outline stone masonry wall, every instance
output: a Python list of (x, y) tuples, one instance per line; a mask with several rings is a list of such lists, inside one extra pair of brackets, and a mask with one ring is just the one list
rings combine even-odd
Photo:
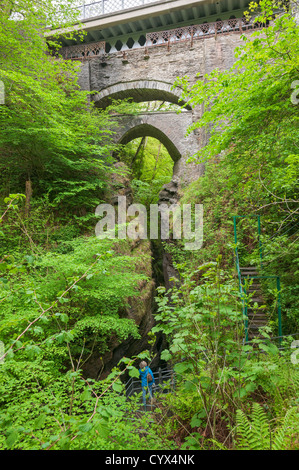
[[(124, 53), (116, 53), (95, 58), (82, 62), (79, 82), (82, 89), (99, 92), (114, 85), (128, 83), (128, 97), (130, 92), (130, 82), (135, 82), (139, 80), (146, 80), (160, 82), (161, 88), (165, 88), (165, 84), (172, 85), (177, 77), (189, 76), (190, 85), (204, 78), (204, 75), (209, 73), (216, 68), (223, 70), (230, 68), (235, 61), (234, 49), (243, 42), (240, 32), (234, 32), (194, 41), (191, 48), (189, 41), (172, 44), (168, 52), (167, 46), (153, 46), (149, 48), (133, 49)], [(192, 110), (191, 116), (185, 117), (183, 113), (179, 115), (165, 116), (165, 122), (162, 127), (168, 127), (167, 135), (174, 134), (174, 144), (179, 150), (183, 160), (175, 165), (175, 176), (179, 176), (182, 182), (187, 183), (197, 178), (202, 174), (203, 168), (195, 164), (189, 165), (185, 164), (186, 159), (194, 152), (206, 144), (207, 133), (200, 130), (194, 131), (188, 139), (184, 137), (187, 126), (200, 119), (202, 112), (201, 106)], [(159, 124), (156, 120), (156, 127), (161, 125), (161, 119)], [(249, 31), (244, 35), (251, 35)], [(180, 144), (175, 143), (180, 139)], [(152, 99), (156, 99), (154, 94)]]

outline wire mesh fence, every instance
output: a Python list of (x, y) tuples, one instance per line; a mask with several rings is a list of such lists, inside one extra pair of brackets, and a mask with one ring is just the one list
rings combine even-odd
[(132, 8), (140, 7), (146, 4), (157, 2), (157, 0), (102, 0), (97, 2), (83, 4), (77, 7), (79, 11), (79, 16), (80, 20), (82, 20), (117, 12), (117, 11), (126, 10)]

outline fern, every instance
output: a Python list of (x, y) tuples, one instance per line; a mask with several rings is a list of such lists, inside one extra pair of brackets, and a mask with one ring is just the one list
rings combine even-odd
[(275, 429), (273, 433), (271, 432), (271, 428), (266, 414), (261, 405), (257, 403), (253, 403), (252, 412), (249, 419), (242, 410), (237, 410), (236, 414), (237, 434), (237, 448), (241, 450), (282, 450), (287, 449), (292, 439), (298, 432), (299, 425), (298, 418), (299, 416), (296, 408), (289, 409), (284, 418), (282, 424)]
[(261, 406), (254, 402), (252, 413), (252, 421), (249, 420), (242, 410), (237, 410), (236, 420), (237, 424), (238, 433), (240, 436), (239, 445), (241, 449), (246, 450), (264, 450), (270, 448), (270, 434), (269, 425), (267, 421), (267, 418)]
[(291, 436), (298, 435), (299, 429), (298, 413), (296, 408), (290, 408), (287, 412), (284, 418), (283, 424), (276, 432), (276, 434), (272, 444), (272, 450), (278, 450), (287, 449), (293, 437)]

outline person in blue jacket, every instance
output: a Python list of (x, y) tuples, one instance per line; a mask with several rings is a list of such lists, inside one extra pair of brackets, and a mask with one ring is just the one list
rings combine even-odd
[[(149, 395), (152, 400), (153, 396), (152, 387), (155, 383), (153, 373), (145, 361), (142, 361), (139, 366), (140, 367), (139, 372), (140, 377), (141, 381), (143, 396), (143, 403), (146, 408), (146, 394), (147, 390), (149, 391)], [(149, 382), (147, 378), (148, 374), (150, 374), (152, 378), (151, 382), (150, 380)]]

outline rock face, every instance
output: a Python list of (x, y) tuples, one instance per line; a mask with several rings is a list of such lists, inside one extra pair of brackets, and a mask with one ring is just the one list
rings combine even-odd
[[(137, 285), (138, 292), (138, 296), (127, 299), (128, 307), (119, 313), (120, 317), (134, 320), (139, 329), (140, 339), (129, 338), (121, 343), (116, 337), (111, 337), (107, 345), (108, 351), (100, 358), (98, 353), (94, 353), (82, 367), (86, 376), (96, 379), (102, 379), (109, 375), (112, 368), (116, 366), (122, 357), (131, 357), (137, 354), (141, 351), (150, 349), (148, 342), (148, 333), (154, 325), (154, 321), (153, 312), (155, 307), (154, 302), (155, 291), (156, 285), (153, 277), (152, 262), (152, 255), (151, 242), (148, 240), (128, 240), (122, 250), (122, 254), (138, 258), (137, 272), (147, 276), (148, 280), (139, 281)], [(129, 176), (126, 172), (126, 167), (123, 163), (119, 162), (115, 164), (116, 173), (112, 176), (110, 188), (105, 197), (106, 202), (116, 206), (118, 200), (118, 196), (126, 196), (128, 205), (133, 202), (133, 198), (131, 189)], [(160, 338), (154, 349), (157, 352), (162, 343)]]
[(126, 318), (132, 319), (138, 326), (140, 339), (135, 339), (129, 338), (121, 343), (116, 340), (111, 343), (109, 350), (102, 359), (102, 364), (100, 364), (100, 374), (99, 378), (103, 378), (107, 376), (113, 367), (117, 365), (120, 359), (125, 356), (130, 358), (143, 350), (149, 349), (147, 335), (154, 324), (153, 312), (154, 306), (155, 282), (152, 276), (152, 254), (149, 240), (144, 240), (127, 254), (138, 257), (138, 271), (148, 276), (149, 280), (138, 282), (138, 297), (128, 298), (128, 308), (120, 315)]
[(171, 204), (175, 204), (178, 202), (179, 198), (179, 193), (178, 195), (179, 187), (179, 182), (177, 177), (173, 177), (173, 178), (170, 183), (163, 185), (163, 186), (159, 194), (159, 204), (166, 203)]
[[(174, 176), (170, 182), (170, 183), (163, 185), (163, 186), (159, 194), (159, 205), (163, 204), (168, 206), (168, 207), (179, 202), (180, 197), (179, 192), (180, 185), (179, 184), (179, 178)], [(171, 280), (172, 278), (179, 279), (179, 275), (176, 269), (174, 268), (171, 254), (164, 251), (163, 256), (162, 264), (163, 268), (164, 281), (166, 290), (170, 289), (174, 285), (174, 281)], [(170, 240), (165, 242), (170, 243)]]
[(130, 184), (130, 175), (128, 174), (128, 170), (126, 166), (123, 162), (117, 162), (113, 165), (117, 172), (113, 174), (111, 178), (110, 187), (105, 196), (105, 200), (109, 203), (115, 206), (118, 202), (118, 196), (125, 196), (127, 201), (127, 205), (131, 205), (133, 201), (133, 197), (132, 190)]

